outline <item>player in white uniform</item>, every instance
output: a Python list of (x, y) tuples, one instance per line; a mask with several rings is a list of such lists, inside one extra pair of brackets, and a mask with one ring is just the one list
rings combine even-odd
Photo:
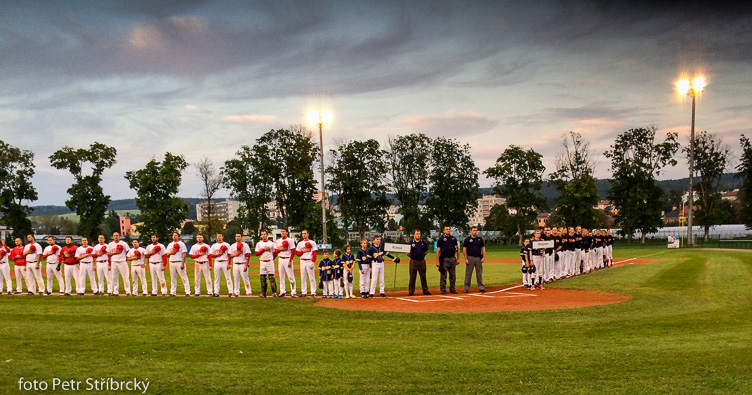
[(130, 271), (127, 262), (127, 254), (130, 249), (126, 242), (121, 241), (119, 232), (113, 232), (113, 241), (109, 243), (107, 254), (111, 262), (111, 269), (113, 285), (111, 295), (118, 296), (119, 294), (119, 285), (120, 281), (119, 277), (122, 277), (125, 291), (127, 296), (131, 296)]
[(239, 233), (235, 235), (235, 243), (230, 246), (229, 255), (233, 263), (232, 268), (233, 284), (234, 294), (231, 296), (239, 297), (240, 293), (240, 282), (242, 278), (247, 297), (252, 295), (252, 289), (248, 274), (248, 266), (251, 253), (250, 247), (246, 243), (242, 242), (242, 235)]
[(0, 240), (0, 294), (2, 294), (2, 285), (4, 281), (8, 295), (13, 293), (11, 276), (10, 275), (10, 267), (9, 262), (10, 248), (6, 244), (4, 240)]
[(145, 249), (141, 247), (138, 240), (133, 240), (132, 242), (133, 248), (127, 252), (126, 260), (131, 262), (131, 275), (133, 283), (132, 294), (134, 296), (138, 296), (138, 285), (140, 280), (143, 296), (148, 296), (148, 286), (146, 280), (146, 273), (144, 265), (144, 261), (146, 253)]
[[(47, 286), (46, 295), (51, 295), (53, 288), (53, 279), (56, 278), (58, 283), (60, 293), (63, 294), (65, 290), (61, 268), (61, 263), (57, 254), (60, 252), (60, 247), (56, 245), (53, 237), (47, 237), (48, 245), (43, 251), (42, 259), (43, 257), (46, 261), (46, 275), (47, 279), (46, 284)], [(2, 290), (0, 287), (0, 293)]]
[(82, 246), (77, 248), (75, 255), (79, 263), (79, 282), (76, 283), (77, 287), (77, 295), (84, 295), (86, 286), (85, 283), (88, 275), (91, 287), (93, 293), (96, 294), (100, 291), (97, 286), (93, 265), (93, 261), (94, 247), (89, 246), (87, 237), (82, 237), (81, 242)]
[(223, 240), (223, 235), (218, 233), (217, 236), (217, 243), (213, 244), (210, 250), (210, 257), (214, 259), (214, 269), (213, 267), (214, 275), (214, 297), (218, 297), (220, 292), (220, 278), (223, 273), (225, 277), (229, 296), (233, 296), (233, 286), (230, 269), (229, 268), (229, 259), (228, 252), (230, 249), (230, 245)]
[[(98, 289), (102, 292), (95, 293), (95, 295), (104, 294), (105, 290), (107, 290), (108, 295), (112, 295), (113, 285), (112, 269), (110, 263), (110, 258), (108, 251), (109, 246), (106, 243), (105, 235), (98, 235), (98, 244), (94, 246), (95, 268), (95, 272), (98, 278)], [(106, 288), (105, 288), (105, 279), (106, 281)]]
[(160, 243), (157, 234), (152, 234), (151, 239), (152, 243), (145, 248), (146, 252), (145, 256), (148, 258), (151, 281), (152, 285), (151, 296), (157, 296), (157, 286), (159, 283), (162, 296), (166, 296), (167, 292), (166, 282), (164, 276), (164, 261), (163, 256), (165, 252), (165, 247)]
[(39, 244), (35, 240), (34, 235), (29, 234), (27, 237), (28, 244), (24, 247), (24, 255), (26, 259), (27, 283), (30, 292), (36, 293), (37, 288), (40, 292), (44, 292), (45, 286), (42, 276), (41, 271), (40, 255), (42, 254), (43, 250)]
[(261, 231), (261, 240), (255, 245), (255, 254), (259, 256), (260, 266), (260, 278), (262, 293), (261, 297), (266, 297), (267, 291), (267, 279), (269, 282), (273, 297), (277, 297), (277, 285), (274, 276), (275, 269), (274, 267), (275, 243), (268, 239), (268, 233), (265, 231)]
[(316, 277), (314, 269), (316, 261), (317, 245), (315, 241), (309, 239), (309, 234), (307, 230), (301, 231), (302, 240), (297, 244), (296, 253), (300, 258), (301, 286), (302, 293), (301, 293), (300, 297), (305, 297), (307, 292), (308, 282), (310, 282), (311, 290), (310, 296), (314, 297), (316, 293)]
[(187, 252), (187, 248), (184, 243), (180, 240), (180, 236), (177, 232), (173, 232), (172, 237), (172, 242), (167, 246), (166, 253), (169, 257), (171, 283), (170, 296), (176, 296), (177, 288), (177, 277), (179, 276), (184, 286), (185, 296), (191, 296), (190, 285), (188, 279), (185, 262)]
[(192, 246), (189, 254), (194, 259), (195, 265), (194, 263), (195, 280), (194, 284), (195, 288), (195, 296), (200, 296), (200, 285), (201, 275), (204, 276), (206, 288), (209, 295), (213, 295), (213, 290), (210, 267), (209, 256), (209, 246), (203, 242), (203, 236), (199, 234), (196, 238), (197, 243)]
[(279, 297), (284, 297), (286, 293), (286, 282), (285, 277), (289, 279), (292, 297), (296, 297), (296, 285), (293, 261), (294, 256), (293, 252), (295, 248), (295, 243), (293, 239), (287, 237), (288, 233), (286, 229), (281, 229), (280, 232), (281, 237), (275, 241), (275, 247), (274, 251), (278, 258), (278, 270), (280, 281), (280, 292)]

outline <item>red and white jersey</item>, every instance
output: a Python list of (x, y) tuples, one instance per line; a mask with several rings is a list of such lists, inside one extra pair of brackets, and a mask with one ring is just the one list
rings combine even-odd
[(108, 250), (108, 245), (106, 244), (97, 244), (94, 248), (94, 252), (95, 260), (98, 262), (109, 262), (109, 258), (107, 254)]
[(229, 260), (228, 253), (231, 247), (228, 243), (224, 242), (220, 243), (219, 242), (211, 245), (210, 253), (215, 256), (214, 261), (217, 262), (226, 262)]
[(317, 245), (315, 241), (311, 240), (306, 240), (298, 242), (296, 250), (298, 251), (302, 251), (310, 245), (311, 251), (303, 253), (301, 256), (301, 260), (311, 261), (313, 258), (313, 251), (317, 251)]
[(165, 251), (165, 246), (160, 243), (152, 243), (145, 248), (146, 252), (149, 256), (148, 261), (153, 264), (162, 263), (162, 256)]
[[(279, 250), (278, 257), (282, 259), (288, 260), (294, 252), (296, 244), (293, 239), (288, 237), (289, 238), (279, 238), (275, 241), (274, 246), (274, 250)], [(287, 251), (282, 251), (282, 247), (287, 247)]]
[(113, 241), (109, 243), (108, 248), (108, 253), (116, 253), (111, 256), (111, 262), (125, 262), (126, 260), (127, 254), (130, 249), (127, 243), (121, 240), (117, 243)]
[(54, 245), (49, 245), (45, 248), (43, 252), (43, 256), (48, 264), (55, 264), (59, 263), (59, 259), (58, 254), (60, 251), (60, 246), (53, 244)]
[[(204, 263), (208, 262), (208, 257), (210, 248), (208, 244), (202, 243), (198, 244), (198, 243), (192, 246), (189, 253), (192, 257), (195, 256), (194, 261), (198, 263)], [(201, 256), (197, 256), (202, 250), (206, 253)]]
[(183, 262), (183, 254), (187, 254), (187, 248), (181, 240), (177, 242), (172, 242), (166, 246), (166, 253), (169, 253), (175, 251), (175, 253), (169, 256), (169, 262)]
[(7, 264), (8, 262), (9, 257), (10, 253), (10, 249), (9, 247), (0, 245), (0, 264)]
[(137, 258), (133, 260), (131, 262), (132, 267), (133, 266), (140, 266), (144, 264), (144, 262), (146, 251), (143, 247), (137, 247), (139, 248), (135, 248), (131, 249), (126, 253), (128, 258), (133, 257)]
[[(275, 243), (270, 240), (265, 241), (261, 240), (256, 245), (255, 249), (256, 253), (261, 261), (272, 261), (274, 258)], [(269, 251), (264, 251), (265, 247), (269, 247)]]
[(240, 252), (240, 254), (232, 259), (234, 264), (245, 264), (247, 261), (246, 254), (250, 254), (251, 252), (249, 245), (244, 242), (236, 243), (238, 242), (232, 244), (230, 250), (230, 255), (235, 253)]
[(27, 263), (36, 263), (38, 259), (38, 255), (39, 255), (44, 251), (37, 242), (28, 244), (24, 248), (24, 253), (30, 252), (26, 257)]
[(84, 258), (81, 258), (82, 257), (87, 254), (93, 254), (95, 249), (91, 246), (84, 247), (82, 246), (76, 249), (75, 256), (76, 258), (80, 258), (79, 261), (79, 263), (92, 263), (93, 261), (92, 255)]

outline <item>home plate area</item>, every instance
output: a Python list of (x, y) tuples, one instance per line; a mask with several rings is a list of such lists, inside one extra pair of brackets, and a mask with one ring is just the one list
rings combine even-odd
[[(577, 308), (617, 303), (628, 300), (629, 296), (620, 294), (591, 290), (566, 289), (553, 287), (542, 290), (528, 290), (520, 284), (509, 284), (504, 286), (486, 287), (487, 293), (480, 294), (474, 286), (471, 293), (465, 293), (460, 290), (458, 294), (441, 295), (438, 289), (430, 289), (432, 295), (423, 295), (419, 289), (413, 296), (408, 296), (406, 290), (399, 291), (393, 296), (392, 292), (387, 292), (389, 298), (381, 298), (377, 296), (373, 299), (317, 299), (315, 305), (324, 307), (355, 310), (404, 312), (488, 312), (511, 311), (549, 310)], [(615, 266), (648, 263), (655, 259), (639, 259), (633, 258), (615, 261)], [(458, 284), (462, 285), (459, 278)]]

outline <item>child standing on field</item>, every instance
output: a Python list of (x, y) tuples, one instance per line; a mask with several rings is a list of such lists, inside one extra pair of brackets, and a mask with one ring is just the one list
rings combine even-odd
[(366, 239), (362, 239), (360, 243), (361, 247), (357, 253), (356, 260), (358, 264), (360, 275), (359, 288), (362, 298), (367, 298), (370, 290), (370, 281), (372, 272), (371, 265), (371, 259), (369, 258), (367, 249), (368, 243)]
[(520, 251), (521, 262), (522, 266), (522, 270), (523, 286), (526, 288), (530, 288), (532, 283), (531, 284), (532, 272), (530, 258), (530, 251), (528, 247), (530, 240), (526, 238)]
[(333, 297), (341, 299), (343, 298), (343, 290), (344, 286), (343, 279), (343, 270), (341, 260), (342, 252), (338, 249), (334, 251), (334, 259), (332, 263), (332, 280), (334, 287), (334, 292)]
[(324, 250), (323, 255), (323, 259), (319, 262), (320, 276), (320, 280), (323, 285), (323, 298), (327, 298), (329, 296), (334, 297), (334, 293), (332, 277), (332, 267), (333, 261), (329, 259), (329, 252)]
[(349, 244), (344, 246), (344, 250), (345, 252), (342, 257), (341, 261), (343, 269), (343, 280), (344, 284), (345, 298), (356, 298), (353, 293), (354, 281), (354, 275), (355, 257), (351, 253), (351, 247)]

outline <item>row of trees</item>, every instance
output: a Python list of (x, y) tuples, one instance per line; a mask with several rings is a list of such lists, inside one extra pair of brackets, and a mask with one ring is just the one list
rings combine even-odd
[[(469, 214), (476, 206), (479, 170), (471, 158), (468, 145), (442, 137), (432, 139), (422, 133), (389, 138), (384, 146), (374, 139), (341, 142), (329, 152), (330, 163), (325, 169), (329, 179), (328, 188), (336, 197), (343, 225), (364, 234), (368, 229), (385, 230), (386, 212), (391, 203), (386, 193), (392, 193), (402, 215), (404, 228), (428, 230), (442, 224), (466, 230)], [(310, 199), (316, 191), (314, 171), (320, 152), (310, 132), (300, 127), (267, 131), (251, 145), (242, 145), (233, 157), (218, 167), (206, 157), (195, 165), (204, 187), (202, 193), (208, 204), (206, 227), (209, 234), (217, 233), (224, 224), (213, 222), (212, 199), (220, 188), (228, 188), (232, 197), (242, 202), (240, 216), (228, 226), (239, 229), (247, 228), (254, 232), (279, 220), (267, 217), (267, 203), (276, 202), (282, 227), (308, 228), (315, 237), (321, 234), (321, 204)], [(666, 167), (676, 165), (677, 151), (689, 156), (688, 147), (681, 148), (674, 132), (660, 138), (655, 127), (631, 129), (621, 133), (605, 153), (613, 175), (608, 198), (617, 212), (615, 225), (630, 237), (636, 230), (645, 233), (654, 231), (661, 225), (662, 189), (655, 180)], [(519, 237), (534, 224), (537, 213), (548, 208), (540, 194), (545, 172), (541, 154), (512, 144), (500, 155), (494, 165), (482, 172), (494, 181), (495, 192), (507, 198), (507, 203), (493, 208), (486, 227)], [(189, 212), (188, 203), (176, 196), (188, 163), (183, 156), (166, 153), (162, 160), (152, 159), (142, 169), (126, 172), (125, 177), (136, 194), (143, 234), (157, 233), (163, 239), (179, 227)], [(117, 149), (95, 142), (87, 148), (64, 147), (48, 157), (52, 166), (69, 172), (74, 176), (66, 206), (79, 215), (77, 234), (93, 237), (101, 232), (110, 198), (101, 188), (102, 174), (116, 163)], [(593, 151), (581, 135), (573, 132), (564, 136), (561, 149), (548, 179), (559, 192), (551, 219), (554, 224), (576, 224), (591, 228), (598, 224), (599, 212), (594, 208), (599, 199), (595, 184)], [(32, 152), (18, 149), (0, 140), (0, 220), (14, 229), (15, 236), (32, 232), (28, 203), (37, 199), (37, 193), (30, 181), (35, 172)], [(695, 158), (697, 201), (696, 222), (707, 229), (723, 220), (724, 212), (720, 199), (719, 182), (729, 165), (730, 149), (712, 133), (700, 132), (695, 137)], [(740, 217), (748, 226), (752, 225), (752, 211), (748, 197), (752, 197), (752, 143), (742, 135), (742, 153), (737, 176), (743, 180), (740, 197), (745, 203)], [(327, 226), (335, 236), (341, 231), (331, 219)]]
[[(607, 196), (611, 205), (618, 211), (614, 224), (631, 239), (636, 230), (642, 233), (642, 243), (646, 233), (653, 232), (662, 225), (662, 200), (665, 193), (655, 180), (666, 167), (677, 165), (676, 154), (680, 151), (689, 158), (689, 147), (680, 147), (677, 133), (668, 133), (664, 138), (660, 138), (655, 127), (631, 129), (620, 134), (604, 155), (609, 160), (612, 173), (611, 186)], [(495, 192), (507, 197), (507, 205), (493, 208), (485, 227), (500, 230), (506, 234), (518, 234), (521, 242), (523, 231), (534, 223), (536, 214), (547, 206), (540, 194), (544, 170), (542, 156), (531, 149), (526, 151), (516, 146), (510, 146), (497, 160), (495, 165), (483, 172), (495, 181)], [(556, 167), (549, 180), (559, 192), (551, 218), (553, 225), (579, 225), (589, 228), (596, 227), (599, 214), (595, 207), (599, 199), (594, 178), (594, 163), (589, 145), (579, 134), (572, 132), (564, 137), (562, 148), (556, 160)], [(720, 180), (729, 167), (730, 149), (716, 136), (707, 132), (699, 132), (694, 139), (695, 158), (696, 223), (704, 227), (706, 240), (711, 226), (724, 223), (729, 214), (721, 198)], [(752, 228), (752, 210), (750, 206), (752, 195), (752, 146), (747, 138), (741, 136), (742, 158), (736, 175), (744, 181), (740, 196), (743, 202), (741, 220)]]

